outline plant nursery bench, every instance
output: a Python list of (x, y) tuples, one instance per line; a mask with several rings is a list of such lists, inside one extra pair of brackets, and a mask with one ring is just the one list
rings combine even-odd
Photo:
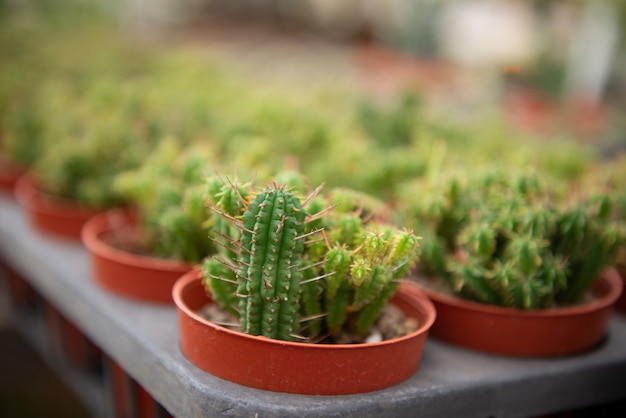
[(179, 350), (176, 307), (134, 301), (110, 294), (98, 287), (91, 278), (87, 252), (79, 242), (44, 236), (31, 229), (14, 197), (0, 194), (0, 259), (3, 265), (3, 281), (15, 299), (14, 324), (86, 404), (95, 416), (257, 417), (406, 417), (526, 417), (626, 401), (626, 316), (614, 312), (607, 338), (595, 349), (579, 355), (550, 359), (514, 358), (485, 354), (447, 345), (432, 338), (428, 339), (419, 370), (407, 381), (389, 389), (365, 394), (332, 397), (293, 395), (256, 390), (230, 383), (207, 374), (193, 366)]

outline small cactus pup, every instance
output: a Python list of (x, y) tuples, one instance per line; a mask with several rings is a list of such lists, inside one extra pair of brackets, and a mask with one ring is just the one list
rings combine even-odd
[(412, 207), (415, 218), (420, 219), (429, 237), (423, 247), (422, 268), (424, 274), (442, 279), (451, 291), (464, 298), (487, 304), (527, 310), (549, 308), (579, 303), (608, 266), (612, 265), (625, 238), (623, 227), (611, 220), (609, 214), (614, 203), (610, 195), (581, 196), (568, 192), (566, 188), (556, 189), (534, 173), (512, 173), (494, 168), (468, 177), (452, 176), (435, 182), (421, 190), (419, 202), (415, 202)]
[[(367, 224), (359, 231), (352, 244), (333, 240), (326, 255), (323, 270), (328, 276), (325, 297), (326, 308), (328, 312), (326, 320), (328, 331), (333, 337), (337, 337), (341, 330), (345, 329), (359, 337), (365, 336), (378, 318), (381, 312), (395, 293), (402, 279), (407, 276), (419, 257), (419, 237), (409, 230), (396, 228), (386, 224)], [(340, 309), (345, 305), (345, 310)]]
[[(321, 208), (330, 206), (334, 209), (321, 218), (316, 226), (323, 229), (323, 239), (309, 242), (306, 250), (307, 262), (312, 266), (304, 273), (312, 278), (323, 276), (323, 280), (308, 279), (303, 286), (305, 299), (306, 317), (315, 318), (307, 326), (306, 331), (309, 338), (314, 338), (319, 328), (322, 336), (327, 333), (332, 341), (344, 340), (348, 337), (355, 342), (363, 341), (396, 291), (401, 281), (418, 261), (420, 252), (419, 237), (410, 230), (399, 228), (386, 222), (389, 213), (382, 203), (369, 196), (344, 188), (334, 188), (325, 195), (312, 200), (306, 209), (311, 213), (317, 213)], [(315, 304), (308, 302), (310, 294), (318, 298), (319, 312), (311, 309)], [(386, 335), (389, 339), (395, 335)]]
[(242, 332), (282, 340), (315, 342), (335, 338), (345, 331), (361, 336), (365, 336), (419, 255), (419, 238), (410, 231), (374, 222), (369, 223), (360, 216), (364, 211), (345, 204), (345, 209), (333, 210), (330, 195), (322, 196), (319, 188), (305, 198), (299, 197), (298, 191), (283, 184), (271, 183), (258, 191), (251, 193), (252, 185), (210, 178), (206, 181), (209, 204), (213, 211), (212, 222), (213, 239), (219, 244), (218, 256), (205, 259), (203, 267), (203, 282), (207, 291), (222, 307), (238, 317)]

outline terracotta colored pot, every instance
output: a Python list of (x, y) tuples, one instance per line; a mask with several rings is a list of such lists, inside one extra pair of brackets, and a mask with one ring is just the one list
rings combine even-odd
[(592, 292), (596, 298), (589, 303), (569, 307), (527, 311), (486, 305), (438, 293), (426, 288), (421, 289), (432, 299), (437, 310), (437, 319), (432, 329), (433, 336), (448, 343), (486, 352), (515, 356), (549, 357), (573, 354), (589, 350), (598, 344), (605, 336), (614, 303), (620, 295), (623, 285), (615, 270), (609, 269), (602, 276)]
[(128, 212), (120, 210), (110, 210), (97, 215), (90, 219), (85, 225), (82, 231), (82, 240), (90, 255), (93, 276), (98, 284), (104, 288), (116, 294), (145, 301), (164, 303), (172, 303), (172, 288), (177, 279), (193, 269), (193, 265), (183, 262), (137, 255), (114, 247), (102, 238), (109, 234), (114, 234), (124, 228), (137, 228), (136, 221)]
[(510, 121), (517, 127), (526, 131), (535, 132), (546, 132), (553, 128), (556, 118), (556, 108), (553, 102), (546, 96), (539, 92), (528, 89), (515, 89), (505, 98), (505, 110)]
[(8, 192), (13, 193), (15, 185), (17, 181), (22, 175), (26, 173), (27, 169), (24, 167), (11, 162), (0, 156), (0, 190)]
[(40, 191), (35, 180), (32, 175), (27, 173), (19, 178), (15, 186), (15, 194), (18, 201), (25, 210), (30, 224), (41, 233), (79, 240), (82, 227), (87, 220), (103, 210), (82, 206), (73, 201), (52, 196)]
[(273, 391), (314, 395), (337, 395), (369, 392), (389, 387), (408, 379), (418, 369), (424, 344), (429, 330), (435, 318), (435, 311), (432, 303), (411, 283), (403, 283), (393, 300), (406, 314), (417, 319), (420, 325), (418, 330), (406, 336), (392, 340), (369, 344), (317, 344), (286, 342), (244, 334), (218, 326), (200, 317), (196, 311), (211, 301), (203, 289), (197, 269), (180, 278), (174, 286), (173, 297), (178, 309), (181, 349), (184, 355), (199, 368), (220, 378), (246, 386)]

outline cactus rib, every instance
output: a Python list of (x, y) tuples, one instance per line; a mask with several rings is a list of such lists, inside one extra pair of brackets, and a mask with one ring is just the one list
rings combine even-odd
[(299, 258), (303, 250), (303, 242), (299, 239), (304, 231), (304, 212), (297, 197), (283, 187), (273, 185), (259, 193), (249, 205), (243, 216), (242, 246), (251, 252), (243, 252), (239, 258), (241, 280), (238, 289), (238, 294), (243, 295), (239, 304), (241, 315), (242, 330), (252, 335), (262, 335), (273, 339), (292, 340), (299, 325), (299, 289), (302, 273), (298, 270)]

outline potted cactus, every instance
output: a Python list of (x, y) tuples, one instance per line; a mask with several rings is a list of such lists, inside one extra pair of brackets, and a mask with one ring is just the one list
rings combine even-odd
[[(620, 157), (615, 159), (611, 165), (614, 169), (611, 182), (609, 183), (610, 187), (610, 192), (614, 193), (616, 197), (616, 202), (614, 216), (616, 221), (626, 225), (626, 185), (625, 181), (626, 169), (624, 165), (626, 159), (623, 154)], [(616, 267), (626, 288), (626, 242), (619, 249), (616, 262)], [(623, 292), (616, 304), (617, 309), (626, 314), (626, 292)]]
[(208, 233), (202, 178), (214, 156), (213, 150), (206, 145), (196, 144), (185, 146), (173, 138), (165, 138), (146, 158), (141, 167), (120, 173), (115, 178), (112, 186), (115, 191), (125, 197), (131, 209), (106, 211), (88, 220), (82, 230), (82, 241), (89, 251), (94, 279), (105, 289), (124, 296), (151, 302), (172, 303), (171, 289), (175, 281), (183, 274), (189, 271), (206, 256), (215, 252), (213, 243), (207, 239)]
[[(582, 187), (586, 190), (601, 190), (612, 195), (615, 202), (611, 216), (614, 220), (622, 225), (626, 224), (626, 154), (622, 153), (613, 158), (600, 161), (593, 167), (585, 173), (585, 176), (582, 181)], [(626, 243), (619, 248), (616, 260), (616, 269), (626, 287)], [(626, 312), (626, 292), (623, 292), (616, 304), (616, 308), (622, 312)]]
[(0, 167), (0, 190), (12, 192), (18, 179), (27, 171), (29, 166), (34, 162), (40, 151), (39, 137), (41, 128), (36, 114), (37, 112), (35, 100), (31, 99), (15, 103), (10, 103), (0, 117)]
[[(109, 100), (94, 93), (96, 85), (108, 80), (111, 90), (121, 97), (129, 91), (126, 80), (141, 77), (155, 55), (152, 49), (119, 36), (112, 29), (113, 22), (99, 12), (77, 5), (57, 5), (51, 7), (32, 4), (27, 7), (18, 6), (2, 16), (2, 32), (0, 36), (0, 50), (11, 64), (0, 68), (0, 156), (0, 182), (11, 188), (11, 169), (5, 169), (5, 162), (9, 162), (21, 172), (32, 169), (30, 177), (36, 184), (25, 185), (28, 208), (37, 207), (37, 213), (30, 213), (37, 226), (45, 220), (44, 209), (56, 208), (57, 199), (47, 199), (52, 194), (67, 199), (58, 208), (60, 213), (48, 226), (63, 234), (63, 227), (72, 222), (67, 210), (73, 206), (68, 200), (76, 199), (68, 187), (59, 185), (60, 180), (78, 182), (82, 176), (88, 184), (101, 169), (98, 160), (87, 162), (82, 169), (78, 152), (87, 153), (87, 137), (92, 137), (114, 125), (127, 113), (128, 107), (115, 100)], [(93, 183), (83, 187), (90, 198), (80, 197), (83, 208), (97, 206), (100, 202), (93, 200), (95, 188)], [(107, 161), (111, 169), (127, 158), (121, 151), (117, 160)], [(37, 206), (41, 199), (40, 186), (46, 193), (46, 204)], [(61, 180), (58, 175), (61, 170), (73, 171)], [(120, 131), (138, 133), (128, 126)], [(76, 238), (79, 233), (76, 229), (68, 235)], [(97, 110), (93, 106), (98, 100), (102, 106)], [(100, 156), (106, 159), (107, 151), (103, 151)], [(109, 148), (116, 142), (109, 138)], [(72, 214), (93, 213), (87, 210)], [(114, 109), (122, 111), (113, 117)], [(66, 157), (60, 154), (70, 152)], [(108, 189), (99, 192), (104, 195)], [(134, 91), (130, 96), (137, 96)]]
[[(0, 32), (0, 53), (12, 65), (5, 65), (0, 68), (0, 190), (12, 192), (18, 178), (27, 171), (39, 154), (41, 126), (39, 114), (40, 88), (52, 78), (50, 69), (65, 59), (51, 59), (48, 49), (54, 49), (57, 54), (64, 46), (58, 36), (51, 36), (50, 30), (42, 29), (46, 22), (40, 18), (37, 25), (28, 25), (28, 28), (20, 23), (24, 14), (24, 10), (18, 11), (16, 7), (9, 13), (3, 13), (0, 17), (2, 28)], [(46, 66), (38, 65), (46, 61)]]
[[(189, 273), (177, 282), (173, 292), (179, 313), (181, 348), (187, 358), (202, 369), (222, 378), (248, 386), (275, 391), (306, 394), (346, 394), (372, 391), (393, 385), (410, 377), (418, 367), (425, 338), (435, 315), (432, 305), (415, 287), (402, 280), (417, 260), (419, 251), (418, 237), (411, 232), (373, 221), (368, 222), (344, 200), (344, 210), (328, 210), (329, 195), (304, 197), (286, 184), (302, 184), (296, 176), (282, 182), (273, 182), (259, 190), (252, 185), (212, 178), (206, 180), (212, 216), (212, 235), (219, 248), (217, 256), (206, 259), (201, 270)], [(401, 334), (382, 341), (364, 343), (366, 337), (390, 300), (409, 320), (408, 330), (394, 329)], [(217, 302), (231, 317), (232, 328), (214, 322), (213, 316), (203, 317), (201, 311), (211, 301)]]
[(604, 337), (612, 307), (621, 290), (621, 284), (615, 277), (615, 270), (606, 268), (613, 264), (618, 250), (624, 243), (624, 230), (610, 219), (611, 195), (576, 196), (554, 187), (548, 188), (537, 175), (508, 173), (503, 170), (487, 170), (467, 179), (454, 175), (422, 183), (411, 193), (419, 193), (419, 202), (406, 202), (405, 213), (423, 222), (425, 235), (419, 281), (438, 309), (438, 318), (433, 328), (433, 335), (452, 343), (480, 350), (511, 355), (534, 356), (554, 356), (580, 352), (592, 348)]
[(40, 231), (79, 240), (81, 227), (87, 219), (108, 208), (125, 204), (123, 197), (111, 189), (112, 181), (118, 172), (135, 167), (156, 139), (151, 133), (151, 125), (141, 120), (140, 107), (133, 94), (132, 83), (127, 83), (129, 88), (122, 88), (123, 80), (112, 77), (95, 77), (79, 83), (63, 82), (49, 83), (40, 93), (42, 97), (41, 122), (42, 130), (40, 154), (29, 172), (19, 180), (16, 186), (16, 196), (26, 211), (30, 221)]

